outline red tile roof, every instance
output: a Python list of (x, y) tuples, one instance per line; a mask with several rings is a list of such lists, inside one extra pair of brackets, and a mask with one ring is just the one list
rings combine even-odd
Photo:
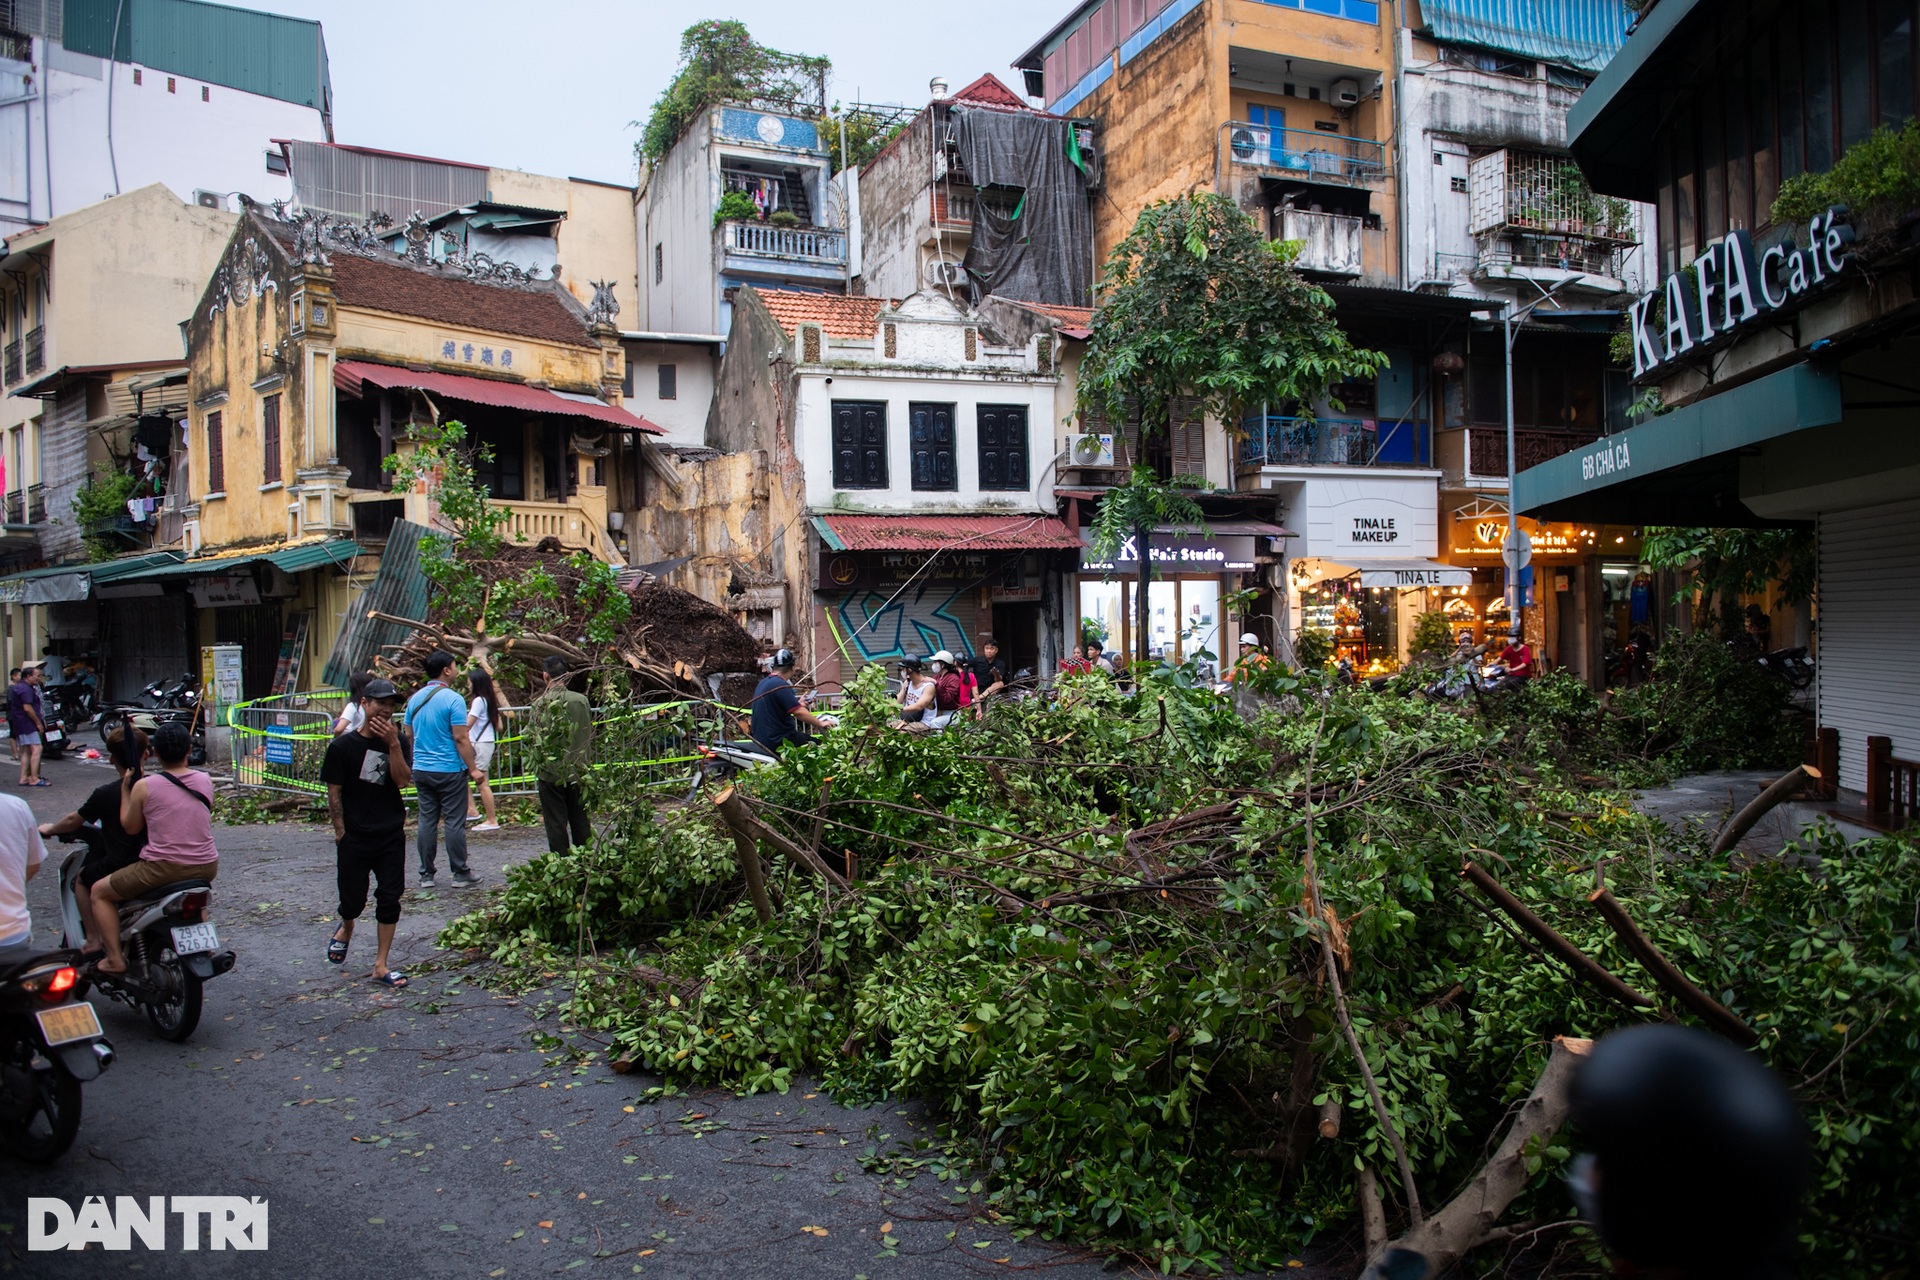
[(989, 72), (952, 95), (952, 101), (999, 107), (1033, 110), (1028, 103), (994, 75)]
[[(342, 249), (330, 251), (336, 298), (341, 305), (369, 309), (492, 333), (507, 334), (578, 347), (597, 346), (588, 332), (583, 314), (562, 300), (560, 283), (544, 283), (523, 287), (482, 284), (461, 279), (436, 269), (410, 265), (397, 257), (387, 260), (360, 256)], [(291, 244), (292, 229), (285, 224), (263, 223), (284, 247)]]
[(784, 332), (792, 336), (801, 323), (818, 323), (828, 336), (852, 339), (871, 339), (876, 332), (878, 313), (893, 306), (893, 300), (879, 297), (859, 297), (797, 291), (752, 289), (754, 293)]
[(664, 429), (621, 408), (601, 402), (565, 396), (552, 391), (514, 382), (400, 368), (373, 363), (348, 360), (336, 363), (334, 377), (336, 385), (354, 395), (362, 395), (365, 382), (379, 387), (420, 389), (456, 401), (518, 410), (538, 414), (589, 418), (626, 429), (664, 435)]
[(1081, 328), (1090, 328), (1094, 314), (1094, 308), (1056, 305), (1025, 301), (1018, 301), (1017, 305), (1037, 313), (1047, 316), (1067, 326)]
[(1036, 515), (950, 516), (944, 515), (826, 515), (815, 519), (832, 550), (865, 551), (905, 551), (930, 550), (983, 551), (1042, 549), (1080, 549), (1082, 540), (1057, 517)]

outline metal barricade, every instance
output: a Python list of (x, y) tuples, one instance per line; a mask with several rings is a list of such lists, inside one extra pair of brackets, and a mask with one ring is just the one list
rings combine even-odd
[[(234, 704), (227, 711), (234, 780), (241, 787), (322, 797), (326, 790), (319, 774), (333, 724), (347, 700), (344, 690), (320, 690), (305, 694), (278, 696)], [(622, 782), (640, 788), (686, 782), (700, 757), (699, 738), (727, 735), (727, 717), (746, 714), (708, 701), (658, 698), (594, 711), (595, 742), (603, 757), (592, 766), (596, 770), (619, 769)], [(535, 795), (538, 788), (530, 738), (531, 707), (504, 707), (488, 775), (495, 798)]]

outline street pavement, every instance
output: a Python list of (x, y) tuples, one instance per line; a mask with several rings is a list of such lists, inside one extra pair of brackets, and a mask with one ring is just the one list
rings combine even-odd
[[(930, 1131), (913, 1106), (844, 1107), (800, 1081), (789, 1094), (742, 1097), (711, 1089), (648, 1104), (640, 1095), (658, 1081), (540, 1045), (535, 1033), (560, 1034), (551, 1005), (565, 995), (560, 986), (519, 998), (483, 989), (479, 970), (434, 946), (437, 930), (501, 884), (504, 868), (539, 852), (538, 831), (514, 828), (470, 839), (478, 889), (445, 888), (424, 894), (409, 888), (393, 959), (412, 979), (402, 993), (373, 985), (371, 909), (343, 970), (324, 960), (335, 904), (331, 832), (308, 823), (216, 827), (223, 860), (210, 917), (239, 958), (235, 970), (207, 984), (203, 1023), (185, 1045), (159, 1041), (138, 1010), (95, 998), (118, 1061), (85, 1091), (85, 1117), (76, 1147), (51, 1168), (0, 1161), (0, 1274), (42, 1277), (450, 1277), (645, 1275), (657, 1277), (976, 1277), (1040, 1267), (1067, 1280), (1104, 1274), (1101, 1260), (1029, 1240), (1016, 1244), (1005, 1227), (979, 1218), (929, 1171), (906, 1180), (864, 1172), (859, 1157), (876, 1142), (883, 1152)], [(27, 1252), (26, 1197), (59, 1195), (76, 1207), (88, 1196), (264, 1196), (271, 1217), (267, 1252), (180, 1252), (179, 1218), (170, 1219), (167, 1252)], [(63, 759), (45, 766), (53, 787), (22, 792), (43, 822), (70, 810), (112, 773), (105, 764)], [(51, 862), (28, 888), (36, 937), (53, 945), (58, 862), (71, 847), (50, 842)]]

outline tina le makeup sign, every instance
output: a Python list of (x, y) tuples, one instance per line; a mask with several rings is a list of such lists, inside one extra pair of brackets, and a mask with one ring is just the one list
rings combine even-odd
[(1734, 231), (1708, 247), (1685, 271), (1668, 275), (1659, 289), (1646, 294), (1628, 309), (1636, 378), (1680, 358), (1690, 351), (1827, 287), (1851, 261), (1855, 233), (1844, 208), (1835, 206), (1810, 220), (1806, 242), (1784, 241), (1757, 253), (1747, 230)]

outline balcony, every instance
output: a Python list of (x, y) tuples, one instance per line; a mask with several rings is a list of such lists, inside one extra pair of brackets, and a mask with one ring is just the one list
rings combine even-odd
[(8, 525), (26, 525), (26, 497), (22, 491), (14, 491), (5, 494), (4, 511), (4, 523)]
[(43, 371), (45, 367), (44, 327), (37, 326), (26, 333), (24, 341), (24, 375), (30, 377)]
[(7, 385), (14, 385), (23, 381), (23, 343), (17, 339), (6, 344), (4, 351), (4, 380)]
[(44, 485), (34, 484), (27, 489), (26, 516), (29, 524), (44, 524), (47, 518)]
[(1532, 280), (1547, 288), (1579, 278), (1581, 287), (1603, 292), (1621, 292), (1638, 288), (1638, 281), (1626, 279), (1625, 261), (1628, 250), (1617, 242), (1559, 233), (1534, 233), (1511, 228), (1482, 233), (1469, 274), (1476, 280)]
[(1294, 264), (1302, 270), (1347, 276), (1359, 276), (1362, 272), (1362, 234), (1365, 220), (1355, 215), (1302, 210), (1284, 206), (1277, 210), (1278, 239), (1299, 242), (1301, 248)]
[(1570, 157), (1504, 148), (1473, 159), (1469, 165), (1469, 231), (1475, 235), (1510, 230), (1605, 241), (1619, 248), (1639, 243), (1635, 208), (1627, 201), (1596, 195)]
[[(1599, 439), (1599, 433), (1520, 427), (1515, 430), (1516, 471), (1526, 470)], [(1467, 429), (1466, 479), (1481, 482), (1494, 479), (1504, 484), (1507, 473), (1505, 427), (1475, 426)]]
[(1362, 188), (1375, 188), (1384, 185), (1387, 172), (1383, 142), (1311, 130), (1273, 127), (1269, 125), (1232, 121), (1223, 126), (1228, 159), (1238, 172), (1254, 172), (1267, 176)]
[(728, 221), (721, 226), (722, 246), (727, 255), (817, 266), (844, 267), (847, 255), (845, 234), (838, 230), (814, 227), (779, 227), (760, 222)]
[(1265, 467), (1334, 466), (1357, 467), (1428, 467), (1432, 459), (1431, 433), (1426, 423), (1406, 421), (1382, 423), (1371, 420), (1269, 416), (1263, 419), (1257, 416), (1242, 421), (1243, 436), (1238, 459), (1241, 469)]
[(575, 495), (563, 502), (494, 501), (494, 506), (507, 510), (510, 518), (501, 532), (511, 542), (533, 545), (548, 537), (556, 538), (563, 548), (587, 551), (600, 560), (618, 567), (625, 567), (625, 560), (607, 537), (607, 503), (605, 487), (582, 486)]

